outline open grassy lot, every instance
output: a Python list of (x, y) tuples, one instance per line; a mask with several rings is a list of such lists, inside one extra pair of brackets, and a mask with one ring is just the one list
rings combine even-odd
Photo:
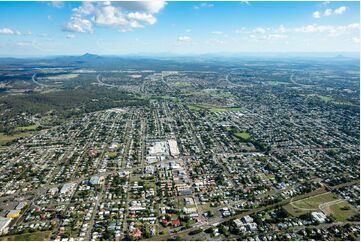
[(31, 233), (26, 233), (18, 235), (12, 235), (0, 237), (0, 240), (3, 241), (43, 241), (48, 240), (50, 239), (51, 231), (41, 231), (37, 232)]
[(337, 196), (331, 193), (327, 192), (319, 195), (314, 196), (293, 202), (290, 203), (285, 206), (284, 207), (285, 210), (291, 215), (296, 217), (301, 215), (320, 210), (319, 208), (322, 204), (337, 200)]
[(219, 112), (236, 111), (240, 111), (243, 109), (239, 107), (220, 107), (208, 105), (200, 104), (190, 104), (186, 106), (192, 111), (209, 110), (207, 111), (214, 112)]
[(242, 133), (234, 133), (234, 136), (238, 138), (240, 138), (244, 140), (248, 140), (252, 137), (251, 136), (249, 133), (245, 132), (240, 132)]
[(34, 125), (24, 126), (18, 127), (14, 130), (17, 131), (33, 131), (37, 129), (37, 125), (33, 124)]
[(333, 100), (333, 98), (329, 96), (319, 96), (320, 100), (324, 102), (329, 102)]
[(117, 157), (118, 155), (118, 153), (116, 152), (109, 151), (108, 150), (107, 155), (110, 159), (113, 159)]
[(27, 132), (21, 132), (23, 133), (19, 133), (10, 135), (6, 135), (2, 133), (0, 133), (0, 146), (6, 145), (8, 143), (14, 140), (21, 138), (26, 137), (31, 135), (31, 133)]
[(328, 207), (324, 209), (324, 213), (325, 211), (328, 216), (328, 214), (332, 214), (334, 218), (338, 221), (343, 222), (347, 221), (348, 218), (358, 213), (357, 209), (353, 208), (350, 204), (345, 201), (341, 201), (341, 202), (335, 204)]
[(184, 87), (188, 87), (192, 86), (191, 83), (183, 82), (176, 82), (173, 84), (177, 87), (181, 87), (179, 88)]

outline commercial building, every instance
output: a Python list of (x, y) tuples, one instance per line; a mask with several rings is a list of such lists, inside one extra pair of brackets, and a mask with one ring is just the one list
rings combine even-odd
[(10, 218), (8, 218), (0, 217), (0, 235), (6, 234), (8, 231), (9, 226), (12, 219)]
[(180, 153), (178, 147), (176, 140), (168, 140), (168, 143), (170, 151), (171, 156), (176, 157), (178, 157)]

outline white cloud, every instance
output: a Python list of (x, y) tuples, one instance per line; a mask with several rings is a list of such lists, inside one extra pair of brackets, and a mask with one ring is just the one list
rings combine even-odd
[(354, 23), (352, 24), (339, 26), (329, 25), (315, 25), (317, 24), (302, 26), (294, 29), (294, 32), (311, 33), (326, 33), (332, 36), (337, 36), (343, 34), (347, 34), (351, 32), (351, 31), (358, 30), (360, 26), (359, 23)]
[(247, 32), (245, 27), (241, 27), (243, 28), (237, 29), (236, 28), (235, 33), (238, 34), (246, 33)]
[(254, 29), (253, 32), (254, 33), (264, 33), (267, 31), (265, 29), (261, 27), (258, 27)]
[(114, 5), (120, 6), (123, 9), (129, 11), (138, 11), (147, 12), (153, 14), (157, 13), (165, 7), (167, 3), (163, 0), (148, 0), (146, 1), (134, 1), (118, 2), (114, 2)]
[(50, 3), (53, 7), (58, 8), (63, 8), (64, 6), (64, 2), (60, 1), (53, 1)]
[(73, 14), (64, 28), (65, 31), (76, 32), (89, 33), (93, 32), (93, 26), (114, 28), (121, 32), (130, 31), (137, 28), (142, 28), (146, 26), (155, 24), (157, 20), (154, 14), (159, 12), (166, 4), (164, 1), (158, 0), (135, 2), (101, 2), (95, 3), (89, 2), (85, 2), (79, 7), (73, 9)]
[(315, 11), (315, 13), (314, 11), (312, 15), (313, 17), (314, 18), (318, 19), (321, 18), (321, 13), (319, 11)]
[(0, 34), (11, 35), (15, 34), (14, 33), (14, 31), (8, 28), (1, 28), (0, 30)]
[(99, 26), (115, 26), (126, 25), (127, 21), (125, 18), (125, 15), (112, 5), (108, 5), (104, 4), (105, 5), (99, 6), (96, 8), (95, 13), (93, 20), (94, 23)]
[(193, 29), (186, 29), (185, 32), (190, 33), (192, 30)]
[[(94, 3), (88, 2), (83, 2), (83, 3), (80, 7), (76, 8), (73, 9), (74, 14), (80, 17), (81, 16), (83, 16), (91, 14), (94, 12), (95, 8), (93, 4)], [(108, 2), (104, 2), (103, 5), (110, 5), (110, 3)]]
[[(344, 13), (347, 9), (348, 8), (344, 6), (340, 6), (342, 7), (337, 8), (334, 10), (330, 8), (326, 9), (323, 14), (323, 16), (328, 17), (334, 14), (340, 15)], [(321, 18), (321, 13), (318, 11), (317, 11), (313, 13), (313, 17), (316, 18)]]
[(193, 6), (193, 9), (197, 10), (201, 8), (210, 8), (214, 7), (214, 4), (210, 3), (202, 2), (204, 3), (202, 3), (198, 5)]
[(212, 31), (211, 33), (215, 35), (221, 35), (224, 33), (220, 31)]
[(92, 22), (87, 19), (84, 19), (76, 16), (72, 16), (69, 22), (65, 25), (63, 29), (64, 31), (73, 32), (88, 33), (92, 33), (93, 31), (93, 26)]
[(30, 40), (32, 41), (23, 41), (15, 42), (11, 44), (13, 48), (16, 47), (18, 47), (28, 49), (33, 49), (39, 51), (41, 51), (47, 53), (52, 52), (55, 50), (53, 49), (44, 48), (40, 43), (35, 40)]
[(208, 41), (206, 42), (209, 44), (216, 44), (221, 45), (225, 43), (224, 41), (219, 39), (213, 38)]
[(250, 5), (251, 5), (249, 1), (241, 1), (241, 4)]
[(15, 30), (8, 28), (0, 28), (0, 34), (9, 35), (17, 35), (21, 36), (28, 35), (32, 35), (32, 32), (31, 31), (23, 32), (16, 30)]
[(347, 9), (347, 7), (343, 6), (340, 7), (334, 10), (334, 13), (337, 14), (343, 14)]
[(270, 40), (273, 39), (287, 39), (288, 37), (287, 35), (281, 34), (268, 34), (266, 38)]
[(320, 4), (324, 6), (325, 6), (329, 4), (331, 2), (329, 1), (325, 1)]
[(25, 47), (32, 46), (32, 42), (26, 41), (19, 41), (21, 42), (16, 42), (16, 45), (19, 47)]
[(76, 36), (73, 34), (69, 34), (65, 37), (68, 39), (74, 39)]
[(200, 4), (201, 7), (205, 7), (209, 8), (214, 7), (214, 4), (210, 3), (207, 3), (205, 2)]
[(276, 28), (276, 32), (279, 33), (286, 33), (288, 30), (282, 25), (281, 24), (277, 30)]
[(155, 24), (157, 20), (156, 19), (153, 15), (145, 13), (136, 12), (132, 12), (128, 14), (127, 17), (131, 20), (141, 21), (146, 23), (150, 25), (151, 25)]
[(178, 36), (178, 40), (177, 38), (178, 42), (183, 42), (181, 43), (187, 42), (191, 42), (192, 41), (191, 37), (187, 36), (180, 36), (179, 38)]
[(352, 40), (353, 43), (359, 44), (360, 42), (360, 38), (356, 37), (353, 37)]
[(333, 11), (332, 9), (326, 9), (324, 12), (324, 16), (328, 16), (332, 15)]

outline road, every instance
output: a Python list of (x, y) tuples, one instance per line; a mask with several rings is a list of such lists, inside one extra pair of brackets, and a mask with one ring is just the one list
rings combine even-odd
[(97, 82), (101, 85), (111, 87), (116, 87), (116, 88), (119, 86), (115, 85), (109, 84), (102, 82), (101, 74), (100, 72), (97, 76)]
[(36, 79), (36, 74), (38, 73), (35, 73), (34, 75), (33, 73), (32, 80), (35, 84), (40, 86), (42, 87), (46, 87), (49, 86), (38, 82)]

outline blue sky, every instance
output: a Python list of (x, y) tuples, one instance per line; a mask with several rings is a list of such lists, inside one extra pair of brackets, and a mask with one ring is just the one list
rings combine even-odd
[(153, 0), (142, 2), (0, 2), (0, 56), (26, 56), (71, 55), (90, 53), (113, 55), (150, 53), (198, 54), (223, 52), (232, 53), (255, 52), (359, 52), (360, 30), (359, 2), (240, 2), (165, 2), (161, 0)]

